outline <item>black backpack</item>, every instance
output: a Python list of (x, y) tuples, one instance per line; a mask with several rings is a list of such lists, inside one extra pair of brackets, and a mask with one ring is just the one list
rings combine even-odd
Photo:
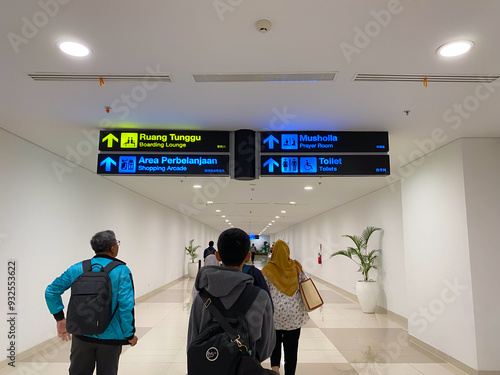
[[(109, 277), (109, 272), (116, 267), (125, 263), (114, 260), (104, 267), (98, 264), (92, 265), (90, 259), (82, 262), (83, 272), (79, 277), (75, 279), (71, 286), (71, 295), (67, 311), (67, 323), (66, 328), (69, 333), (77, 335), (95, 335), (103, 333), (111, 321), (116, 311), (111, 312), (112, 294), (112, 290), (111, 281)], [(93, 267), (100, 267), (100, 271), (93, 271)]]
[[(198, 336), (189, 346), (187, 352), (188, 375), (235, 375), (241, 373), (240, 362), (250, 358), (252, 348), (248, 347), (250, 342), (248, 325), (245, 318), (246, 313), (259, 293), (260, 289), (248, 283), (240, 296), (230, 309), (226, 310), (218, 298), (214, 297), (203, 289), (199, 293), (204, 302), (204, 308), (208, 308), (213, 317), (201, 330)], [(232, 334), (237, 331), (237, 338)], [(224, 322), (228, 322), (229, 328)], [(213, 309), (215, 305), (217, 312)]]

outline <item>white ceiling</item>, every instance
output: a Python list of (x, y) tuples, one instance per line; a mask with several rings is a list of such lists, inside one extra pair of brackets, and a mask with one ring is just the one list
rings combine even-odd
[[(500, 74), (500, 50), (498, 46), (500, 7), (499, 1), (431, 0), (338, 0), (266, 0), (95, 1), (56, 0), (24, 1), (7, 0), (2, 4), (0, 50), (0, 126), (64, 158), (76, 150), (81, 166), (95, 173), (98, 150), (85, 150), (88, 133), (101, 129), (126, 127), (219, 130), (382, 130), (390, 133), (391, 177), (267, 178), (244, 182), (225, 179), (161, 177), (104, 177), (219, 230), (228, 227), (220, 215), (225, 214), (232, 224), (257, 234), (273, 219), (277, 222), (265, 232), (273, 233), (376, 190), (399, 178), (398, 168), (419, 154), (419, 144), (428, 151), (462, 137), (499, 137), (500, 83), (431, 83), (425, 88), (422, 82), (353, 82), (356, 73), (405, 74)], [(138, 99), (140, 82), (109, 82), (102, 88), (98, 82), (36, 82), (26, 74), (35, 72), (148, 74), (151, 70), (171, 74), (173, 83), (161, 83)], [(192, 73), (238, 73), (338, 71), (336, 79), (330, 82), (246, 83), (195, 83)], [(472, 40), (476, 45), (468, 55), (452, 59), (439, 58), (435, 52), (444, 42), (462, 38)], [(87, 58), (69, 58), (58, 51), (56, 43), (68, 39), (83, 42), (93, 50)], [(272, 21), (272, 30), (261, 35), (254, 24), (259, 18)], [(203, 197), (192, 189), (194, 183), (202, 184)], [(215, 201), (213, 205), (197, 204), (205, 198)], [(302, 190), (307, 183), (316, 187), (311, 191)], [(108, 115), (104, 106), (113, 107)]]

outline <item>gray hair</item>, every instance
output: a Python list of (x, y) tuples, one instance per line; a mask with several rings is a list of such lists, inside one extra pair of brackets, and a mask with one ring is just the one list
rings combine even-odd
[(107, 231), (102, 231), (95, 234), (90, 241), (91, 246), (95, 253), (100, 253), (108, 251), (110, 247), (114, 245), (116, 241), (115, 233), (110, 230), (105, 230)]

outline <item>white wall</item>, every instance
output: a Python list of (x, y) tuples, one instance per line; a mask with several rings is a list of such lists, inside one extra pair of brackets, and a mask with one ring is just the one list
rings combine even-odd
[[(277, 233), (272, 240), (282, 238), (289, 244), (292, 256), (302, 263), (306, 271), (323, 279), (349, 292), (355, 294), (355, 283), (363, 277), (357, 272), (358, 266), (348, 258), (342, 257), (329, 258), (330, 254), (352, 245), (351, 239), (341, 237), (345, 234), (355, 234), (360, 235), (367, 226), (375, 226), (383, 228), (383, 232), (376, 232), (370, 240), (369, 249), (381, 248), (381, 266), (377, 276), (377, 270), (371, 271), (370, 278), (377, 279), (381, 282), (381, 297), (378, 304), (401, 316), (407, 316), (405, 280), (403, 236), (400, 186), (398, 182), (315, 217), (288, 229)], [(317, 263), (317, 254), (321, 243), (323, 250), (323, 263), (320, 267)]]
[(459, 140), (445, 146), (417, 161), (415, 171), (402, 182), (403, 216), (405, 239), (406, 268), (409, 315), (409, 334), (417, 338), (473, 368), (477, 369), (476, 335), (472, 297), (469, 244), (462, 156), (462, 141)]
[(463, 157), (467, 220), (474, 309), (474, 322), (476, 329), (478, 365), (479, 369), (485, 371), (500, 371), (500, 341), (498, 337), (500, 330), (500, 295), (498, 287), (498, 266), (500, 262), (500, 247), (497, 240), (500, 223), (500, 139), (468, 139), (463, 141)]
[[(0, 297), (2, 306), (7, 306), (7, 263), (10, 258), (16, 260), (17, 296), (17, 353), (22, 352), (56, 335), (55, 322), (44, 303), (44, 288), (71, 265), (94, 254), (89, 244), (90, 237), (100, 230), (113, 229), (121, 242), (119, 258), (125, 261), (134, 274), (136, 298), (186, 274), (188, 259), (185, 255), (184, 248), (192, 237), (202, 248), (212, 239), (216, 242), (219, 232), (166, 207), (162, 206), (87, 170), (76, 166), (59, 181), (52, 167), (53, 162), (66, 163), (63, 159), (0, 128)], [(6, 319), (1, 319), (0, 331), (5, 333), (5, 341), (7, 329)]]

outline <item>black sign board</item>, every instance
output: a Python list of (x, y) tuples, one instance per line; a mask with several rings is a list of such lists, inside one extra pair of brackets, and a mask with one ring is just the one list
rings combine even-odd
[(229, 176), (229, 155), (213, 154), (161, 154), (157, 153), (153, 154), (138, 154), (134, 153), (126, 154), (102, 153), (98, 155), (97, 174), (122, 175), (180, 175), (187, 176), (191, 175), (202, 176)]
[(341, 154), (329, 155), (317, 155), (313, 156), (288, 154), (289, 155), (271, 155), (261, 156), (261, 176), (356, 176), (382, 176), (390, 174), (390, 164), (388, 155), (353, 155), (349, 154), (345, 155)]
[(144, 130), (130, 129), (132, 130), (108, 131), (100, 130), (99, 151), (110, 151), (135, 152), (139, 151), (156, 152), (170, 152), (174, 153), (183, 152), (196, 152), (229, 153), (229, 132), (225, 131), (203, 131), (181, 130)]
[(304, 131), (290, 132), (261, 132), (261, 153), (325, 153), (348, 152), (378, 152), (385, 153), (389, 152), (388, 132), (358, 132), (340, 131), (336, 132), (320, 131)]

